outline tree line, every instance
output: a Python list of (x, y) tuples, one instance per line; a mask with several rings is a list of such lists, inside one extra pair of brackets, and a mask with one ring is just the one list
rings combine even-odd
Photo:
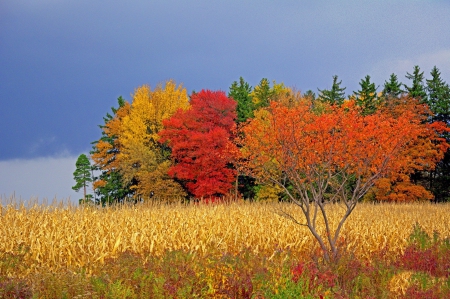
[[(360, 81), (358, 90), (346, 95), (338, 76), (333, 76), (331, 88), (303, 93), (264, 78), (254, 88), (242, 78), (232, 83), (228, 92), (205, 90), (188, 94), (185, 88), (171, 80), (152, 89), (146, 85), (136, 88), (130, 103), (119, 96), (117, 105), (103, 119), (100, 138), (93, 142), (90, 157), (81, 154), (76, 164), (74, 191), (84, 190), (83, 202), (93, 202), (104, 205), (124, 201), (154, 200), (172, 202), (189, 199), (220, 200), (226, 196), (257, 200), (292, 200), (304, 207), (310, 202), (343, 201), (351, 212), (357, 201), (366, 200), (381, 201), (450, 200), (450, 153), (449, 149), (450, 87), (442, 78), (438, 67), (433, 67), (428, 80), (416, 65), (411, 73), (405, 74), (410, 84), (403, 84), (394, 73), (380, 88), (367, 76)], [(94, 194), (87, 194), (86, 185), (92, 183)]]

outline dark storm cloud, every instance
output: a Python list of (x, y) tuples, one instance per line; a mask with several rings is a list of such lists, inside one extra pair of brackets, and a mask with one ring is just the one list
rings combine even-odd
[(405, 84), (404, 75), (418, 63), (427, 74), (435, 64), (441, 69), (444, 80), (450, 83), (450, 4), (446, 1), (207, 1), (109, 1), (17, 0), (0, 2), (0, 94), (2, 106), (0, 110), (0, 160), (52, 157), (63, 151), (75, 156), (90, 149), (90, 142), (99, 138), (101, 132), (97, 127), (121, 94), (128, 100), (136, 87), (147, 83), (153, 86), (170, 78), (182, 83), (190, 91), (204, 88), (227, 90), (232, 82), (242, 76), (254, 87), (263, 76), (302, 90), (330, 88), (332, 75), (338, 74), (349, 93), (357, 89), (359, 80), (369, 73), (379, 86), (394, 71)]

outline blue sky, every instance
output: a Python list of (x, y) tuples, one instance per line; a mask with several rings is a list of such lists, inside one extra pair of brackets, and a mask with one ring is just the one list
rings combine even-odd
[(52, 198), (80, 197), (69, 188), (74, 184), (72, 178), (76, 157), (90, 150), (90, 143), (100, 137), (100, 131), (97, 126), (119, 96), (129, 99), (135, 88), (143, 84), (154, 86), (171, 78), (184, 85), (189, 91), (207, 89), (227, 91), (232, 82), (242, 76), (254, 87), (264, 77), (304, 91), (330, 88), (333, 75), (338, 74), (348, 94), (357, 89), (359, 81), (368, 73), (380, 87), (391, 73), (396, 73), (402, 83), (409, 83), (405, 76), (415, 65), (419, 65), (427, 78), (434, 64), (439, 68), (445, 81), (450, 82), (450, 1), (355, 1), (163, 1), (9, 0), (0, 2), (0, 83), (1, 103), (0, 118), (0, 196), (7, 197), (13, 193), (26, 199), (32, 196)]

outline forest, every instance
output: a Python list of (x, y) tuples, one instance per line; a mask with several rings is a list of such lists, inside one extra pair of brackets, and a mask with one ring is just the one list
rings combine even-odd
[[(343, 200), (353, 192), (358, 201), (395, 202), (431, 201), (442, 202), (450, 201), (450, 158), (449, 145), (450, 89), (435, 66), (427, 79), (418, 65), (406, 75), (407, 83), (401, 83), (396, 75), (392, 74), (381, 87), (372, 82), (369, 75), (359, 82), (360, 89), (347, 95), (338, 76), (333, 76), (331, 89), (301, 92), (264, 78), (253, 88), (242, 77), (230, 85), (229, 92), (205, 90), (188, 95), (186, 89), (172, 80), (157, 85), (153, 90), (147, 84), (136, 88), (130, 102), (119, 97), (117, 106), (107, 113), (101, 126), (101, 137), (94, 142), (90, 157), (80, 155), (77, 167), (75, 190), (84, 189), (83, 202), (103, 205), (126, 201), (146, 201), (177, 202), (189, 200), (221, 201), (240, 198), (258, 201), (288, 201), (298, 199), (303, 191), (315, 189), (326, 199)], [(91, 192), (86, 192), (87, 184), (92, 184)]]

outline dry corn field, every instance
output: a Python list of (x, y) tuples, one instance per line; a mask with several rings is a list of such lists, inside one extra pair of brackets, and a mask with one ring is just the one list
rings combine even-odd
[[(300, 226), (276, 213), (281, 209), (294, 215), (298, 220), (302, 219), (299, 209), (291, 204), (234, 203), (216, 205), (142, 205), (104, 208), (84, 207), (40, 206), (28, 207), (17, 204), (2, 207), (0, 221), (0, 255), (17, 251), (21, 248), (27, 248), (25, 257), (26, 267), (17, 268), (14, 274), (21, 276), (45, 269), (52, 271), (69, 267), (85, 267), (88, 271), (107, 258), (117, 256), (120, 252), (129, 251), (144, 254), (160, 255), (167, 250), (182, 250), (192, 252), (200, 256), (209, 252), (226, 253), (236, 253), (249, 247), (253, 252), (270, 256), (278, 249), (288, 248), (293, 251), (307, 254), (318, 247), (306, 227)], [(346, 239), (346, 246), (353, 252), (362, 257), (370, 258), (371, 252), (379, 250), (387, 245), (391, 252), (400, 253), (405, 247), (413, 226), (417, 221), (429, 234), (436, 230), (443, 237), (450, 237), (450, 204), (379, 204), (359, 204), (346, 223), (340, 235)], [(329, 206), (332, 220), (336, 221), (342, 208), (336, 206)]]

